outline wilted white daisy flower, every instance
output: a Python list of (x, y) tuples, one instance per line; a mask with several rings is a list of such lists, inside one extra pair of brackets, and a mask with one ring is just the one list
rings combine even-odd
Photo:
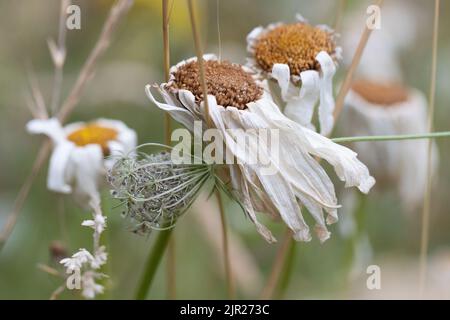
[[(427, 101), (423, 94), (417, 90), (405, 87), (401, 84), (360, 79), (355, 81), (346, 99), (346, 104), (342, 117), (344, 123), (343, 130), (346, 135), (384, 135), (423, 134), (427, 132)], [(404, 141), (372, 142), (355, 143), (355, 149), (382, 186), (395, 186), (406, 209), (412, 209), (421, 204), (426, 184), (427, 171), (426, 166), (428, 149), (426, 140), (408, 140)], [(433, 151), (433, 168), (437, 166), (437, 150), (435, 145)]]
[(107, 168), (112, 166), (115, 157), (135, 148), (137, 139), (135, 131), (129, 128), (121, 121), (105, 119), (99, 119), (88, 123), (80, 122), (70, 124), (63, 127), (57, 119), (52, 118), (47, 120), (35, 119), (30, 121), (27, 125), (27, 130), (34, 134), (45, 134), (52, 140), (54, 147), (50, 162), (47, 181), (48, 188), (53, 191), (67, 194), (72, 193), (82, 197), (98, 197), (99, 186)]
[(326, 25), (311, 26), (302, 16), (297, 15), (297, 22), (292, 24), (278, 23), (271, 24), (265, 28), (260, 26), (252, 30), (247, 37), (247, 49), (250, 55), (248, 62), (249, 67), (258, 72), (262, 77), (276, 80), (281, 90), (281, 97), (286, 103), (284, 110), (285, 115), (304, 126), (314, 128), (312, 122), (315, 105), (319, 99), (318, 115), (321, 135), (327, 135), (331, 132), (334, 123), (333, 112), (334, 108), (333, 87), (332, 83), (337, 63), (341, 58), (341, 48), (336, 45), (336, 33)]
[[(192, 130), (196, 119), (202, 121), (205, 127), (210, 126), (218, 131), (225, 143), (226, 153), (232, 154), (238, 161), (228, 166), (232, 187), (241, 201), (249, 217), (256, 225), (259, 232), (269, 241), (275, 241), (269, 230), (257, 221), (255, 211), (268, 213), (275, 217), (280, 217), (292, 231), (296, 240), (310, 241), (310, 230), (303, 218), (300, 207), (304, 205), (316, 221), (316, 232), (322, 242), (330, 236), (325, 224), (336, 222), (338, 205), (333, 184), (330, 179), (314, 157), (324, 158), (334, 167), (339, 178), (346, 182), (346, 186), (356, 186), (363, 192), (368, 192), (375, 182), (364, 165), (357, 158), (354, 152), (302, 126), (283, 115), (266, 90), (266, 82), (255, 80), (247, 68), (224, 61), (219, 61), (212, 55), (206, 55), (204, 64), (207, 83), (210, 122), (206, 121), (205, 106), (199, 79), (199, 68), (195, 58), (184, 61), (171, 68), (170, 81), (159, 86), (146, 86), (146, 92), (150, 100), (160, 108), (170, 113), (172, 117)], [(279, 153), (272, 153), (269, 146), (260, 142), (254, 132), (260, 129), (279, 131)], [(246, 161), (247, 147), (261, 155), (264, 159), (259, 164)], [(152, 88), (156, 89), (164, 99), (165, 103), (158, 102), (152, 92)], [(268, 163), (274, 170), (269, 173), (266, 169)], [(243, 145), (238, 141), (249, 141), (249, 146)], [(219, 153), (222, 147), (221, 142), (217, 149)], [(329, 214), (325, 219), (323, 211)]]

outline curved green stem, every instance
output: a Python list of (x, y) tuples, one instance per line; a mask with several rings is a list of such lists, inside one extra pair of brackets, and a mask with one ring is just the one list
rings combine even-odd
[(173, 228), (171, 228), (163, 231), (159, 231), (157, 237), (156, 241), (151, 251), (146, 263), (143, 276), (142, 277), (138, 288), (135, 296), (136, 300), (144, 300), (146, 297), (150, 288), (159, 265), (162, 258), (164, 252), (167, 247)]
[(288, 288), (290, 281), (292, 277), (292, 272), (294, 268), (296, 255), (296, 250), (297, 244), (294, 240), (290, 240), (289, 246), (286, 258), (286, 262), (283, 269), (281, 273), (279, 284), (274, 295), (274, 299), (283, 299), (285, 293)]

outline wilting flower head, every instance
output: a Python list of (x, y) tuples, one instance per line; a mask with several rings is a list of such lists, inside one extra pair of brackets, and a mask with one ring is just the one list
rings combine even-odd
[(336, 35), (332, 29), (325, 25), (312, 26), (302, 17), (298, 15), (296, 23), (289, 24), (281, 23), (271, 24), (265, 28), (257, 27), (247, 35), (247, 49), (250, 55), (248, 66), (257, 71), (262, 77), (276, 80), (281, 90), (281, 97), (286, 103), (284, 112), (288, 117), (304, 126), (315, 128), (311, 123), (316, 103), (320, 99), (318, 114), (320, 125), (320, 131), (322, 135), (327, 135), (331, 132), (334, 121), (333, 117), (334, 103), (332, 83), (333, 77), (336, 71), (336, 64), (341, 58), (341, 48), (336, 45)]
[[(119, 120), (100, 119), (87, 123), (81, 122), (73, 123), (63, 127), (57, 119), (52, 118), (47, 120), (35, 119), (30, 121), (27, 125), (27, 130), (34, 134), (45, 134), (52, 140), (54, 147), (50, 162), (47, 181), (48, 188), (53, 191), (67, 194), (74, 192), (77, 196), (86, 197), (98, 197), (98, 191), (101, 180), (105, 173), (107, 168), (111, 167), (114, 162), (114, 157), (127, 152), (136, 147), (136, 133)], [(108, 160), (104, 158), (110, 156)]]
[[(422, 93), (417, 90), (405, 87), (398, 83), (391, 83), (384, 81), (380, 83), (370, 80), (356, 80), (346, 99), (346, 106), (341, 118), (347, 123), (343, 127), (346, 135), (384, 135), (419, 134), (427, 132), (427, 102)], [(412, 209), (421, 203), (426, 183), (427, 171), (426, 167), (427, 157), (427, 140), (407, 140), (405, 141), (373, 142), (355, 143), (355, 148), (361, 158), (373, 172), (378, 181), (390, 185), (396, 186), (406, 209)], [(433, 162), (435, 168), (437, 163), (437, 149), (434, 148)]]
[[(310, 240), (309, 228), (302, 216), (300, 205), (304, 205), (316, 221), (316, 232), (322, 242), (330, 236), (325, 223), (336, 223), (338, 206), (333, 184), (314, 156), (323, 158), (333, 165), (339, 178), (346, 182), (346, 186), (357, 186), (362, 192), (368, 192), (374, 182), (367, 169), (356, 157), (354, 152), (300, 125), (284, 116), (268, 94), (266, 88), (267, 82), (256, 80), (247, 68), (224, 61), (219, 61), (212, 55), (206, 55), (204, 64), (208, 91), (209, 116), (211, 120), (211, 125), (220, 135), (227, 149), (222, 154), (231, 154), (239, 161), (228, 166), (232, 186), (244, 207), (247, 215), (256, 225), (259, 232), (269, 241), (275, 241), (270, 231), (257, 221), (255, 211), (268, 213), (274, 217), (280, 217), (292, 231), (295, 239), (305, 241)], [(198, 66), (195, 57), (171, 67), (170, 81), (157, 86), (146, 86), (146, 92), (150, 100), (160, 108), (170, 113), (172, 117), (192, 130), (195, 120), (205, 121), (205, 105), (199, 82)], [(256, 133), (260, 129), (270, 129), (279, 133), (278, 147), (279, 153), (273, 153), (268, 145), (260, 142)], [(256, 163), (245, 161), (248, 150), (259, 153), (263, 160)], [(166, 103), (158, 102), (152, 92), (152, 88), (158, 90)], [(273, 172), (267, 173), (267, 164), (274, 168)], [(323, 210), (329, 215), (325, 219)], [(245, 140), (249, 144), (241, 144)], [(217, 152), (221, 150), (221, 142)]]
[(113, 188), (112, 195), (116, 198), (122, 200), (125, 206), (124, 215), (132, 219), (136, 223), (133, 231), (140, 234), (148, 233), (154, 229), (172, 228), (181, 215), (185, 213), (195, 199), (202, 187), (212, 176), (212, 171), (209, 165), (203, 164), (194, 165), (176, 164), (172, 162), (170, 153), (163, 152), (156, 154), (148, 154), (140, 153), (140, 158), (125, 156), (118, 160), (108, 174), (108, 179)]

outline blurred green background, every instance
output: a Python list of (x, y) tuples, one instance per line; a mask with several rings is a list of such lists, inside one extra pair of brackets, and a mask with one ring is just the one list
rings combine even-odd
[[(369, 263), (380, 265), (383, 273), (382, 290), (375, 292), (367, 290), (365, 267), (349, 276), (352, 263), (348, 240), (340, 236), (337, 225), (331, 226), (332, 238), (322, 245), (315, 239), (310, 243), (296, 244), (292, 277), (287, 281), (284, 297), (294, 299), (319, 298), (409, 298), (417, 291), (417, 268), (420, 234), (420, 211), (408, 215), (402, 214), (396, 194), (376, 189), (368, 196), (363, 228), (367, 233), (374, 251)], [(42, 138), (28, 135), (23, 128), (31, 118), (24, 100), (28, 93), (27, 74), (31, 64), (47, 102), (50, 98), (53, 68), (46, 41), (48, 37), (56, 38), (60, 2), (56, 0), (0, 0), (0, 227), (4, 224), (18, 190), (29, 172)], [(163, 113), (148, 102), (144, 94), (144, 84), (162, 81), (162, 54), (161, 5), (159, 0), (137, 0), (115, 35), (113, 43), (97, 67), (95, 78), (91, 81), (70, 121), (93, 119), (99, 117), (120, 119), (138, 132), (139, 142), (163, 142)], [(51, 256), (49, 248), (55, 240), (64, 245), (69, 253), (83, 247), (91, 248), (91, 232), (79, 225), (90, 213), (78, 208), (70, 198), (57, 195), (46, 190), (46, 169), (35, 182), (12, 236), (0, 255), (0, 299), (47, 299), (63, 281), (38, 269), (38, 263), (59, 268)], [(219, 17), (222, 57), (245, 64), (246, 50), (245, 37), (254, 27), (276, 21), (293, 21), (295, 12), (301, 13), (313, 23), (333, 25), (339, 1), (333, 0), (220, 0), (199, 0), (198, 6), (205, 51), (219, 53), (217, 22)], [(219, 252), (191, 212), (188, 212), (176, 227), (177, 298), (210, 299), (226, 297), (226, 289), (220, 269)], [(110, 277), (106, 293), (98, 298), (131, 299), (154, 237), (139, 237), (129, 232), (127, 222), (120, 217), (120, 209), (114, 209), (106, 190), (103, 205), (109, 220), (105, 238), (111, 257), (105, 271)], [(438, 143), (441, 157), (438, 178), (432, 194), (432, 213), (430, 231), (430, 259), (429, 296), (440, 298), (450, 297), (450, 204), (449, 200), (450, 176), (450, 139), (440, 139)], [(97, 39), (103, 22), (113, 1), (101, 0), (72, 1), (82, 8), (82, 30), (68, 31), (63, 97), (67, 95), (83, 63)], [(420, 27), (414, 44), (404, 54), (402, 61), (408, 84), (427, 93), (429, 87), (433, 2), (421, 0), (407, 1), (404, 14), (408, 15), (410, 9), (419, 14), (416, 22)], [(256, 298), (270, 271), (277, 247), (266, 243), (257, 235), (254, 227), (235, 204), (227, 202), (227, 218), (236, 237), (249, 254), (255, 268), (246, 271), (260, 273), (251, 294), (239, 290), (239, 298)], [(450, 1), (444, 0), (441, 4), (441, 13), (435, 130), (450, 130)], [(186, 3), (182, 0), (175, 0), (170, 29), (171, 63), (195, 55)], [(163, 262), (148, 298), (166, 298), (165, 267)], [(364, 15), (369, 1), (348, 1), (343, 23), (354, 14)], [(283, 237), (284, 229), (282, 224), (268, 222), (278, 239)], [(66, 299), (79, 298), (75, 293), (65, 292), (59, 297)], [(342, 183), (336, 182), (341, 195), (353, 190), (343, 190)], [(210, 215), (219, 215), (214, 208), (205, 209)], [(336, 82), (341, 79), (345, 67), (341, 67)], [(341, 216), (348, 214), (345, 207), (340, 210)], [(399, 15), (398, 29), (403, 24)]]

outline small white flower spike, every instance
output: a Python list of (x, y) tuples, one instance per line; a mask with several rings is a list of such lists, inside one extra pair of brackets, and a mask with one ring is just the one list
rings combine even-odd
[(85, 249), (81, 249), (69, 258), (62, 259), (60, 262), (66, 269), (66, 273), (71, 274), (76, 271), (80, 272), (81, 282), (82, 296), (88, 299), (95, 298), (96, 295), (103, 293), (104, 287), (95, 282), (96, 279), (105, 277), (106, 276), (96, 271), (107, 263), (107, 254), (105, 246), (100, 246), (100, 237), (106, 226), (106, 217), (102, 215), (98, 199), (94, 199), (89, 203), (93, 211), (93, 220), (86, 220), (82, 222), (83, 226), (91, 227), (94, 231), (93, 240), (94, 238), (93, 251), (93, 255)]

